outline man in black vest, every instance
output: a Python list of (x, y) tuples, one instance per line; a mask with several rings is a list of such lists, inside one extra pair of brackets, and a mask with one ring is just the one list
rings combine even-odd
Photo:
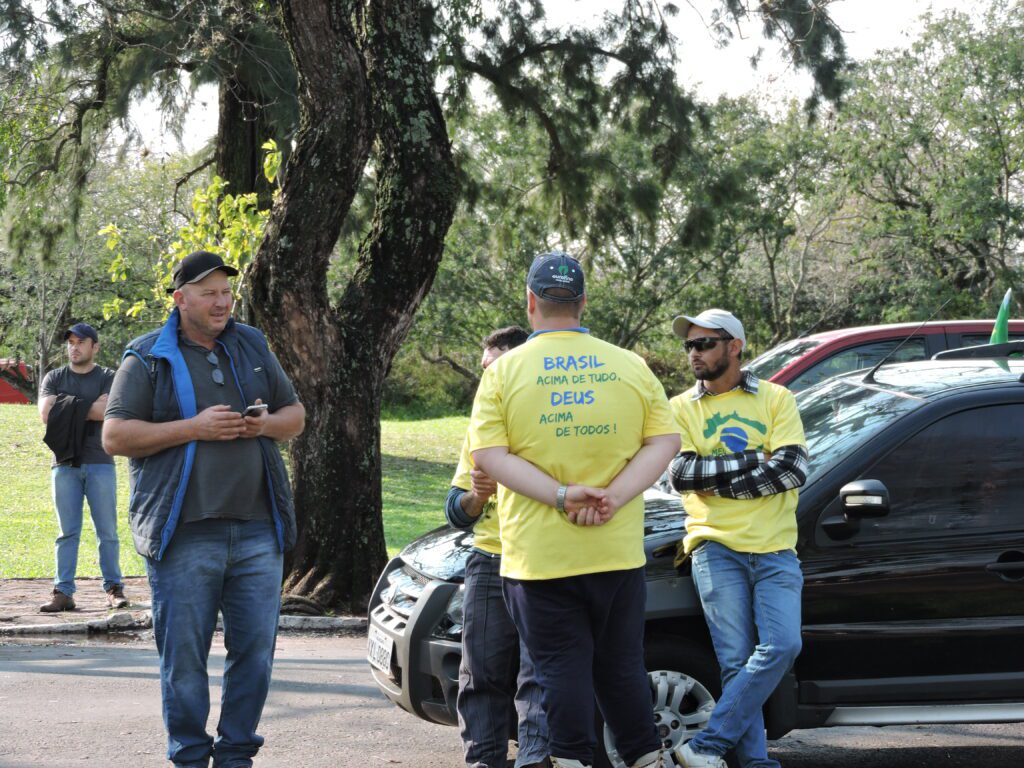
[[(233, 293), (227, 277), (239, 274), (216, 254), (199, 250), (185, 257), (173, 271), (175, 309), (163, 328), (130, 342), (110, 393), (103, 435), (104, 448), (112, 454), (130, 456), (132, 494), (130, 516), (136, 549), (145, 557), (152, 594), (154, 630), (160, 656), (164, 722), (168, 733), (168, 756), (176, 766), (216, 766), (234, 768), (248, 767), (264, 740), (255, 732), (269, 688), (280, 601), (283, 551), (294, 543), (295, 523), (288, 481), (276, 442), (294, 438), (304, 428), (305, 412), (291, 384), (260, 332), (231, 319)], [(210, 702), (206, 663), (219, 612), (223, 614), (226, 655), (221, 711), (216, 740), (205, 731)]]

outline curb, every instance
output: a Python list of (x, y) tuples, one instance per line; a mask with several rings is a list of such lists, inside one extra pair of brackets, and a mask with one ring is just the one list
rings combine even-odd
[(130, 612), (121, 612), (113, 614), (107, 618), (85, 622), (70, 622), (55, 624), (41, 624), (0, 626), (0, 636), (68, 635), (77, 634), (92, 634), (110, 632), (126, 632), (152, 628), (151, 613), (147, 611), (137, 616)]
[[(115, 613), (106, 618), (85, 622), (71, 622), (56, 624), (41, 624), (0, 626), (0, 637), (21, 636), (74, 635), (140, 631), (152, 628), (151, 612), (147, 611), (137, 614), (126, 612)], [(368, 621), (363, 617), (333, 617), (280, 615), (279, 620), (279, 630), (332, 632), (336, 631), (355, 632), (366, 632)], [(222, 624), (219, 617), (217, 629), (222, 629)]]
[(279, 620), (279, 630), (329, 631), (347, 631), (352, 632), (359, 631), (366, 632), (368, 623), (367, 618), (353, 616), (343, 617), (310, 616), (280, 615)]

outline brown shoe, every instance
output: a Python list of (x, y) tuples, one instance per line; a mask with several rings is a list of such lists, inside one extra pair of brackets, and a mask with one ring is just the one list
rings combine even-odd
[(107, 597), (107, 602), (110, 608), (116, 609), (128, 607), (130, 603), (126, 597), (123, 590), (123, 585), (115, 585), (106, 591)]
[(54, 588), (52, 600), (48, 603), (41, 606), (39, 610), (42, 612), (52, 613), (73, 610), (75, 609), (75, 603), (72, 597)]

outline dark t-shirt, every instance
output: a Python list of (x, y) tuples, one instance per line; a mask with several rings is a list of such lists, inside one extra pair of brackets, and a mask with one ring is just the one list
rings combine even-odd
[[(242, 520), (269, 519), (271, 510), (261, 449), (256, 439), (241, 438), (228, 441), (197, 441), (194, 461), (182, 509), (182, 522), (213, 518), (226, 518)], [(198, 412), (215, 405), (224, 404), (241, 413), (249, 403), (244, 403), (232, 375), (229, 361), (220, 346), (214, 349), (224, 383), (218, 385), (213, 378), (214, 365), (207, 359), (210, 351), (179, 336), (179, 345), (192, 378)], [(106, 411), (106, 418), (152, 420), (154, 391), (147, 367), (136, 356), (127, 356), (117, 372)], [(295, 391), (275, 356), (271, 353), (263, 366), (270, 389), (269, 413), (298, 401)]]
[[(83, 374), (75, 373), (68, 365), (50, 371), (45, 375), (40, 390), (40, 398), (56, 395), (69, 395), (82, 399), (91, 405), (102, 395), (110, 392), (115, 375), (113, 370), (96, 365), (89, 373)], [(113, 464), (115, 460), (103, 450), (101, 441), (102, 421), (87, 420), (86, 425), (85, 438), (82, 452), (78, 459), (81, 464)]]

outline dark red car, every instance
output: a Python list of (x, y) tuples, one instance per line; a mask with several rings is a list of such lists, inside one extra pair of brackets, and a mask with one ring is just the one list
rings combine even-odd
[[(759, 377), (781, 384), (796, 392), (837, 375), (875, 365), (905, 340), (904, 344), (888, 362), (904, 362), (928, 359), (939, 351), (988, 343), (993, 329), (994, 320), (967, 320), (879, 325), (840, 329), (808, 335), (779, 344), (754, 359), (747, 367)], [(1010, 320), (1009, 325), (1009, 340), (1024, 340), (1024, 320)]]
[[(30, 403), (29, 398), (11, 384), (2, 378), (0, 378), (0, 403), (10, 403), (25, 404)], [(6, 370), (13, 375), (19, 376), (23, 379), (29, 380), (31, 374), (25, 363), (16, 360), (8, 359), (0, 359), (0, 367)]]

